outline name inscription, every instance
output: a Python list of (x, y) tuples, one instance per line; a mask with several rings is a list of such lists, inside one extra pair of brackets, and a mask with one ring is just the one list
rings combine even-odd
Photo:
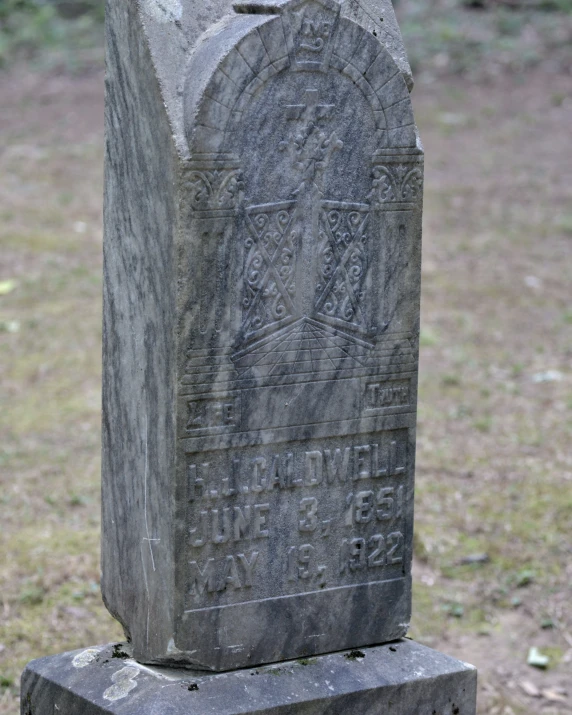
[(188, 496), (190, 501), (235, 496), (239, 494), (259, 493), (308, 487), (328, 486), (366, 479), (404, 474), (406, 470), (407, 444), (404, 438), (351, 446), (260, 454), (249, 457), (234, 455), (225, 466), (209, 461), (193, 461), (188, 464)]
[(187, 494), (186, 541), (188, 572), (186, 606), (187, 610), (309, 591), (401, 576), (406, 568), (404, 549), (408, 509), (412, 497), (408, 456), (408, 429), (399, 429), (365, 436), (356, 444), (355, 437), (323, 439), (321, 443), (295, 443), (280, 451), (275, 445), (242, 448), (233, 452), (220, 450), (187, 456)]

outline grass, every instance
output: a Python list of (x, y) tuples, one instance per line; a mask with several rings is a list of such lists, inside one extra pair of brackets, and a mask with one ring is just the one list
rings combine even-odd
[(40, 0), (3, 0), (0, 6), (0, 67), (7, 66), (20, 61), (26, 61), (40, 67), (44, 71), (49, 67), (65, 67), (67, 71), (80, 72), (94, 63), (103, 61), (101, 49), (103, 30), (104, 6), (103, 0), (51, 0), (47, 3)]
[[(548, 712), (571, 713), (571, 704), (544, 700), (534, 703), (518, 684), (531, 679), (541, 688), (564, 687), (572, 660), (572, 620), (568, 605), (571, 597), (572, 461), (568, 444), (572, 426), (572, 330), (568, 320), (572, 244), (561, 219), (572, 198), (557, 154), (570, 146), (563, 113), (557, 113), (541, 74), (533, 74), (522, 84), (509, 79), (468, 92), (458, 84), (448, 87), (417, 88), (416, 104), (428, 161), (425, 223), (417, 475), (413, 637), (479, 665), (481, 678), (480, 707), (481, 713), (530, 713), (545, 705)], [(537, 672), (525, 664), (529, 645), (556, 652), (547, 672)], [(474, 127), (462, 121), (443, 131), (442, 115), (454, 110), (473, 117)], [(495, 123), (482, 108), (488, 100), (495, 108)], [(543, 381), (537, 378), (550, 372), (559, 376)], [(555, 629), (541, 627), (554, 616)], [(552, 76), (556, 84), (567, 80)]]
[[(395, 4), (415, 76), (427, 79), (458, 74), (472, 78), (493, 77), (505, 71), (524, 72), (540, 64), (566, 72), (572, 68), (572, 0), (525, 0), (510, 7), (495, 0), (476, 2), (461, 0), (401, 0)], [(105, 0), (4, 0), (0, 7), (0, 68), (23, 60), (42, 68), (57, 67), (77, 73), (103, 60), (101, 49)], [(556, 105), (566, 98), (557, 91), (552, 94), (552, 100)]]
[[(99, 587), (99, 506), (101, 286), (101, 101), (100, 78), (46, 79), (22, 74), (2, 77), (2, 93), (6, 100), (2, 121), (2, 143), (6, 148), (0, 159), (0, 170), (7, 179), (0, 190), (2, 262), (0, 281), (11, 283), (0, 299), (0, 323), (17, 326), (0, 334), (1, 389), (0, 432), (0, 508), (2, 515), (0, 547), (6, 556), (0, 563), (0, 713), (17, 713), (18, 678), (25, 661), (51, 652), (121, 638), (121, 630), (103, 608)], [(41, 106), (47, 121), (44, 129), (38, 131), (37, 114)]]
[[(523, 72), (540, 65), (556, 67), (563, 72), (569, 71), (572, 64), (572, 3), (568, 0), (554, 3), (524, 2), (515, 8), (494, 2), (484, 2), (481, 9), (470, 9), (471, 3), (454, 0), (405, 0), (396, 6), (413, 69), (418, 78), (432, 79), (457, 73), (472, 78), (494, 77), (504, 72)], [(554, 102), (562, 101), (558, 93), (554, 93)]]

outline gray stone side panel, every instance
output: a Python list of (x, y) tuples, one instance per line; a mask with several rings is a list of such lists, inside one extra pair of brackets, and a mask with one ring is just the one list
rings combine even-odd
[(143, 666), (132, 660), (112, 658), (112, 645), (53, 656), (32, 661), (22, 675), (21, 715), (52, 715), (57, 712), (73, 715), (259, 715), (380, 715), (475, 715), (477, 672), (472, 666), (411, 641), (404, 640), (351, 653), (336, 653), (308, 660), (286, 662), (279, 665), (212, 675), (185, 670), (163, 669)]
[(106, 605), (137, 643), (144, 643), (147, 651), (164, 653), (172, 633), (173, 550), (171, 525), (172, 499), (170, 483), (174, 469), (174, 391), (175, 317), (174, 244), (176, 213), (174, 150), (168, 122), (155, 71), (135, 4), (121, 0), (108, 0), (106, 32), (107, 49), (104, 241), (102, 523), (102, 591)]

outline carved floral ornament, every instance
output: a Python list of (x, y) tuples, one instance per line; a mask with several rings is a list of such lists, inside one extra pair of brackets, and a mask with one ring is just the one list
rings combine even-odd
[(400, 164), (374, 165), (373, 172), (373, 187), (369, 196), (375, 209), (393, 202), (404, 203), (414, 203), (420, 198), (423, 184), (423, 174), (419, 167), (411, 164), (399, 163)]
[(191, 167), (185, 178), (185, 187), (189, 194), (191, 205), (194, 210), (221, 209), (233, 209), (238, 206), (243, 185), (242, 175), (240, 169), (219, 168), (215, 167), (198, 169)]

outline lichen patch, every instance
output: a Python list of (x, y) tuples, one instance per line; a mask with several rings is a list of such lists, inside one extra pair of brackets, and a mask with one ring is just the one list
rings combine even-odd
[(137, 685), (136, 679), (140, 672), (139, 668), (131, 666), (126, 666), (113, 674), (112, 679), (114, 684), (107, 688), (103, 695), (103, 698), (110, 701), (117, 701), (127, 696)]

